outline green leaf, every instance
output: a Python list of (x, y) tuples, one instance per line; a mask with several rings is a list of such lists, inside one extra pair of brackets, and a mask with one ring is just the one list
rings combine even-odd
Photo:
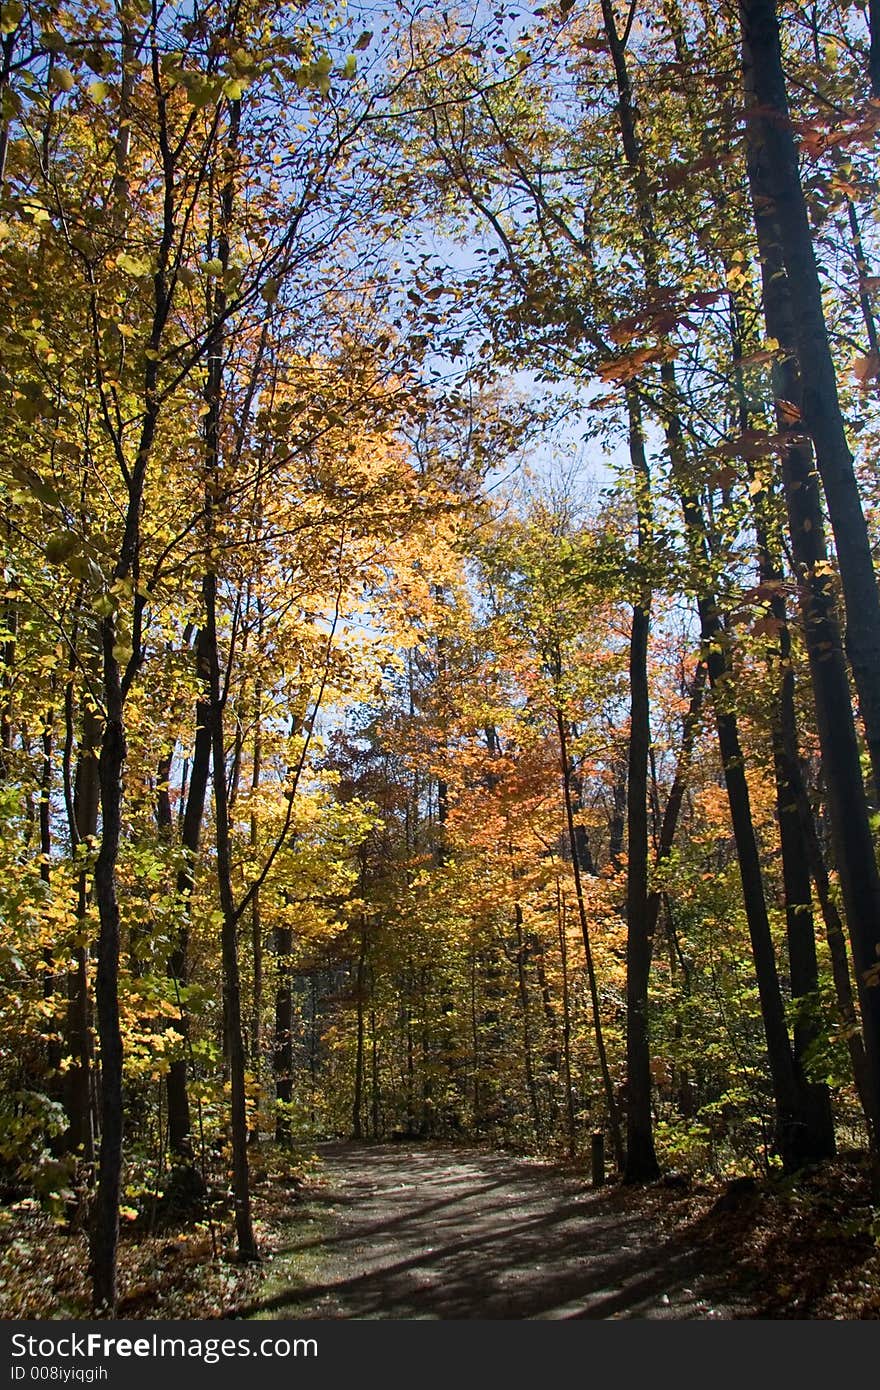
[(61, 91), (68, 92), (74, 87), (74, 79), (73, 75), (67, 67), (54, 67), (52, 73), (52, 81)]

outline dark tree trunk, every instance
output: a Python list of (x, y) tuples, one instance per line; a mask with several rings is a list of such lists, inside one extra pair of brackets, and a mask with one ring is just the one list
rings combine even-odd
[(745, 90), (749, 104), (748, 141), (751, 167), (760, 167), (762, 211), (774, 220), (789, 286), (791, 323), (801, 372), (800, 410), (803, 426), (812, 440), (835, 540), (845, 600), (846, 648), (858, 692), (874, 780), (875, 798), (880, 805), (880, 603), (870, 541), (838, 396), (836, 377), (824, 316), (821, 287), (799, 171), (798, 153), (789, 116), (775, 0), (740, 0)]
[(238, 1259), (242, 1261), (257, 1260), (259, 1256), (252, 1225), (249, 1177), (247, 1109), (246, 1100), (246, 1060), (242, 1026), (241, 990), (238, 953), (238, 923), (233, 895), (231, 849), (225, 757), (223, 707), (216, 622), (216, 576), (209, 572), (203, 582), (206, 618), (205, 647), (209, 666), (211, 699), (210, 720), (215, 821), (216, 870), (220, 906), (223, 916), (221, 931), (221, 950), (223, 985), (223, 1012), (225, 1051), (229, 1069), (231, 1104), (232, 1182)]
[[(18, 622), (18, 608), (16, 599), (6, 596), (2, 604), (2, 621), (3, 633), (0, 639), (0, 779), (8, 779), (11, 774), (11, 755), (13, 743), (13, 684)], [(12, 588), (15, 584), (15, 577), (7, 572), (5, 579), (7, 587)]]
[[(706, 665), (702, 660), (697, 664), (692, 684), (689, 708), (683, 720), (682, 741), (674, 776), (660, 826), (656, 852), (656, 865), (660, 866), (668, 858), (672, 851), (691, 766), (694, 741), (703, 702), (706, 677)], [(647, 936), (652, 948), (656, 930), (661, 902), (663, 896), (660, 890), (654, 888), (649, 895), (647, 906)]]
[[(793, 1055), (798, 1084), (803, 1096), (801, 1150), (805, 1161), (829, 1158), (835, 1153), (835, 1134), (828, 1086), (807, 1081), (806, 1057), (822, 1031), (817, 1006), (819, 985), (808, 848), (797, 798), (797, 788), (800, 781), (800, 760), (795, 705), (795, 680), (781, 561), (782, 545), (773, 487), (765, 484), (750, 464), (750, 491), (752, 495), (760, 580), (775, 632), (775, 645), (766, 652), (769, 670), (776, 687), (770, 722), (782, 870), (791, 992), (794, 1003)], [(746, 432), (752, 424), (741, 368), (742, 338), (738, 306), (731, 301), (731, 324), (741, 431)]]
[[(377, 1141), (380, 1137), (380, 1079), (379, 1048), (376, 1011), (371, 1007), (369, 1019), (370, 1025), (371, 1085), (371, 1100), (370, 1109), (372, 1138)], [(371, 997), (375, 996), (375, 983), (371, 973)]]
[[(251, 937), (253, 968), (253, 984), (250, 1035), (251, 1064), (262, 1087), (262, 1020), (263, 998), (263, 930), (260, 896), (258, 889), (253, 896), (251, 904)], [(253, 794), (259, 789), (262, 768), (261, 683), (257, 680), (255, 695), (255, 726), (251, 788)], [(251, 812), (249, 836), (252, 853), (256, 854), (258, 842), (258, 816)]]
[[(210, 566), (203, 577), (202, 592), (205, 613), (204, 648), (210, 699), (209, 719), (215, 824), (216, 873), (222, 921), (221, 946), (225, 1054), (229, 1069), (231, 1113), (232, 1181), (238, 1259), (244, 1262), (259, 1259), (252, 1223), (249, 1177), (246, 1069), (238, 946), (238, 922), (232, 882), (232, 856), (224, 726), (225, 695), (222, 681), (217, 625), (217, 574)], [(219, 475), (221, 463), (221, 418), (225, 335), (226, 295), (222, 279), (217, 282), (212, 301), (213, 321), (207, 340), (208, 379), (205, 394), (207, 413), (205, 417), (205, 527), (209, 554), (222, 484)], [(234, 189), (233, 172), (240, 125), (240, 102), (230, 104), (230, 125), (225, 160), (225, 179), (220, 198), (217, 253), (224, 270), (228, 265)]]
[(557, 919), (562, 978), (562, 1054), (564, 1073), (567, 1140), (569, 1157), (573, 1159), (576, 1153), (577, 1141), (576, 1122), (571, 1063), (571, 1005), (568, 966), (568, 949), (566, 933), (566, 909), (565, 898), (558, 880), (556, 885)]
[[(633, 608), (629, 653), (630, 725), (627, 788), (627, 941), (626, 954), (627, 1138), (624, 1180), (631, 1183), (654, 1181), (660, 1172), (654, 1148), (648, 1015), (648, 990), (652, 945), (649, 917), (648, 871), (648, 780), (650, 737), (650, 711), (648, 677), (648, 645), (650, 626), (650, 589), (643, 575), (643, 595)], [(629, 449), (634, 468), (639, 555), (645, 566), (652, 524), (649, 476), (637, 393), (631, 389), (627, 394), (629, 414)]]
[(870, 1085), (866, 1062), (862, 1030), (854, 999), (844, 925), (838, 910), (809, 800), (798, 768), (794, 790), (812, 876), (823, 917), (839, 1014), (845, 1032), (856, 1089), (869, 1135), (874, 1131)]
[[(868, 984), (880, 952), (880, 881), (862, 772), (840, 625), (834, 595), (834, 577), (825, 542), (824, 522), (812, 450), (796, 433), (782, 455), (782, 472), (792, 549), (800, 591), (801, 623), (808, 655), (836, 862), (858, 983), (863, 1026), (867, 1096), (875, 1145), (880, 1121), (880, 988)], [(748, 173), (761, 261), (765, 320), (768, 332), (777, 339), (788, 355), (773, 367), (773, 381), (780, 431), (790, 431), (784, 403), (800, 408), (803, 384), (793, 352), (796, 344), (793, 319), (794, 282), (786, 274), (773, 197), (772, 167), (766, 160), (766, 145), (751, 133), (748, 145)]]
[[(91, 1090), (92, 1051), (91, 1016), (88, 979), (88, 946), (80, 939), (73, 948), (74, 969), (68, 972), (68, 997), (66, 1027), (66, 1041), (71, 1061), (65, 1076), (64, 1103), (68, 1126), (64, 1141), (66, 1150), (80, 1154), (89, 1166), (94, 1161), (94, 1131)], [(83, 710), (82, 731), (73, 789), (71, 837), (78, 856), (86, 855), (89, 844), (97, 834), (100, 793), (98, 758), (102, 732), (100, 721), (88, 705)], [(89, 901), (89, 874), (82, 866), (77, 873), (77, 920), (80, 932), (84, 932)], [(73, 741), (72, 691), (70, 685), (65, 700), (69, 728), (67, 739)]]
[(531, 1031), (530, 1004), (525, 969), (525, 948), (523, 932), (523, 918), (521, 904), (514, 903), (514, 923), (516, 934), (514, 957), (516, 967), (518, 996), (520, 1005), (523, 1045), (523, 1065), (527, 1092), (529, 1099), (534, 1134), (536, 1141), (540, 1142), (543, 1132), (543, 1128), (535, 1077)]
[[(781, 628), (783, 673), (779, 702), (779, 716), (772, 733), (777, 808), (782, 860), (791, 991), (795, 1007), (793, 1031), (795, 1067), (800, 1071), (805, 1091), (804, 1116), (806, 1128), (803, 1138), (804, 1151), (817, 1161), (834, 1155), (835, 1137), (828, 1085), (806, 1080), (805, 1059), (822, 1032), (818, 1011), (818, 966), (812, 905), (809, 857), (797, 805), (796, 786), (798, 758), (794, 701), (794, 679), (787, 626)], [(781, 595), (773, 603), (785, 612)]]
[[(54, 711), (50, 708), (46, 713), (41, 739), (42, 755), (38, 814), (40, 853), (40, 879), (48, 887), (51, 881), (52, 836), (51, 829), (51, 800), (53, 761), (53, 733)], [(59, 1096), (61, 1089), (60, 1067), (63, 1053), (60, 1029), (55, 1017), (57, 1010), (56, 996), (57, 978), (54, 950), (48, 946), (44, 952), (43, 997), (53, 1013), (51, 1029), (47, 1042), (46, 1053), (48, 1089), (53, 1096)], [(63, 1146), (53, 1140), (53, 1148), (58, 1150)]]
[(575, 833), (571, 792), (571, 769), (564, 717), (561, 709), (557, 708), (556, 718), (559, 743), (564, 809), (566, 820), (580, 925), (584, 948), (595, 1038), (606, 1103), (609, 1128), (611, 1132), (616, 1164), (620, 1172), (624, 1171), (625, 1158), (618, 1106), (608, 1063), (601, 1018), (598, 986), (583, 892), (580, 867), (575, 851)]
[(123, 1049), (119, 1017), (118, 978), (120, 950), (120, 917), (115, 874), (121, 835), (122, 777), (126, 754), (120, 670), (112, 649), (117, 639), (113, 620), (102, 621), (104, 657), (104, 688), (107, 699), (106, 721), (99, 760), (102, 836), (94, 874), (94, 889), (100, 920), (96, 982), (96, 1004), (100, 1049), (101, 1127), (97, 1191), (94, 1200), (90, 1246), (93, 1303), (95, 1311), (113, 1315), (116, 1305), (116, 1251), (118, 1238), (123, 1132)]
[[(195, 741), (181, 827), (181, 844), (184, 855), (177, 877), (176, 888), (177, 909), (180, 919), (168, 964), (168, 976), (174, 980), (178, 995), (182, 1000), (179, 1027), (183, 1040), (182, 1054), (170, 1064), (167, 1078), (168, 1140), (172, 1161), (188, 1168), (192, 1163), (191, 1117), (188, 1092), (188, 1068), (187, 1051), (190, 1027), (186, 1002), (182, 997), (188, 982), (189, 905), (194, 885), (195, 863), (199, 848), (211, 763), (210, 702), (201, 698), (195, 705)], [(202, 648), (203, 638), (200, 631), (196, 644), (196, 658), (202, 680), (207, 676)]]
[(745, 769), (745, 761), (732, 704), (731, 677), (724, 648), (722, 630), (714, 600), (703, 597), (699, 605), (709, 678), (715, 704), (717, 734), (736, 847), (745, 907), (755, 967), (776, 1110), (779, 1148), (786, 1171), (794, 1171), (807, 1160), (802, 1149), (804, 1097), (797, 1081), (772, 942)]
[[(612, 810), (609, 822), (609, 840), (608, 849), (610, 863), (615, 870), (620, 869), (620, 859), (623, 852), (626, 826), (627, 804), (627, 776), (628, 754), (616, 745), (612, 754)], [(572, 846), (572, 855), (577, 854), (579, 843), (576, 831)]]
[(363, 1137), (362, 1108), (363, 1104), (365, 1052), (365, 1019), (364, 1015), (365, 991), (365, 971), (367, 947), (366, 921), (362, 917), (355, 982), (356, 1016), (356, 1047), (352, 1112), (352, 1131), (354, 1140), (360, 1141)]
[(290, 928), (278, 927), (274, 929), (274, 946), (278, 975), (275, 998), (275, 1014), (273, 1048), (273, 1069), (276, 1105), (275, 1138), (278, 1145), (289, 1146), (291, 1139), (291, 1125), (289, 1108), (292, 1098), (293, 1044), (293, 1000), (291, 978), (290, 953), (292, 949), (292, 932)]

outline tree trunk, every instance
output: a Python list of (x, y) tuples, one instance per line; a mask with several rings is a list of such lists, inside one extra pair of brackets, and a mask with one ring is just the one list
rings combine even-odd
[[(767, 908), (736, 711), (726, 637), (714, 594), (705, 587), (697, 599), (705, 661), (713, 698), (718, 743), (736, 847), (752, 953), (754, 962), (775, 1105), (777, 1140), (785, 1171), (794, 1171), (811, 1159), (802, 1142), (806, 1131), (806, 1092), (798, 1077), (788, 1033)], [(663, 363), (661, 373), (668, 405), (663, 422), (675, 481), (695, 562), (702, 571), (708, 571), (709, 549), (705, 518), (690, 482), (681, 425), (677, 410), (677, 387), (673, 363)]]
[(795, 1066), (802, 1074), (805, 1091), (804, 1119), (807, 1127), (803, 1139), (804, 1150), (816, 1161), (832, 1157), (835, 1151), (835, 1136), (828, 1086), (822, 1083), (807, 1081), (804, 1059), (820, 1035), (821, 1026), (817, 1011), (819, 982), (814, 923), (811, 902), (811, 878), (808, 854), (794, 790), (798, 757), (794, 703), (794, 678), (790, 657), (790, 643), (786, 626), (781, 631), (783, 671), (778, 718), (772, 731), (777, 811), (781, 849), (791, 990), (795, 1010), (793, 1032)]
[(364, 1048), (365, 1040), (364, 997), (365, 989), (365, 968), (367, 948), (366, 921), (362, 916), (355, 984), (356, 1008), (356, 1047), (353, 1100), (352, 1105), (352, 1133), (354, 1140), (361, 1141), (363, 1137), (362, 1113), (364, 1085), (365, 1052)]
[[(808, 444), (794, 433), (782, 456), (782, 472), (792, 549), (799, 585), (802, 628), (808, 655), (835, 857), (856, 972), (863, 1025), (870, 1124), (876, 1145), (880, 1131), (880, 988), (870, 983), (880, 951), (880, 881), (863, 778), (840, 627), (834, 595), (834, 577), (825, 542), (824, 523), (812, 452)], [(764, 312), (768, 333), (776, 338), (787, 355), (773, 367), (773, 385), (780, 431), (791, 433), (784, 404), (800, 408), (802, 393), (801, 375), (794, 355), (793, 282), (785, 271), (773, 197), (772, 167), (766, 159), (766, 145), (751, 132), (748, 145), (748, 174), (761, 262)]]
[(557, 920), (562, 976), (562, 1051), (565, 1087), (565, 1106), (568, 1152), (571, 1159), (576, 1156), (576, 1124), (573, 1089), (571, 1058), (571, 1007), (568, 968), (568, 950), (566, 932), (566, 907), (565, 898), (557, 878), (556, 888), (557, 910)]
[[(168, 965), (168, 974), (175, 982), (179, 998), (188, 984), (189, 905), (194, 885), (195, 861), (199, 848), (211, 762), (210, 703), (200, 698), (195, 705), (195, 741), (181, 829), (181, 844), (184, 855), (177, 877), (176, 898), (180, 920)], [(183, 1038), (182, 1054), (170, 1064), (167, 1078), (168, 1142), (173, 1161), (188, 1167), (192, 1162), (191, 1118), (187, 1086), (189, 1025), (186, 999), (181, 1002), (179, 1029)], [(202, 679), (206, 678), (202, 632), (196, 639), (196, 659)]]
[(94, 889), (100, 920), (96, 982), (96, 1004), (100, 1050), (101, 1126), (97, 1190), (94, 1201), (90, 1246), (93, 1310), (113, 1316), (117, 1302), (116, 1272), (123, 1133), (123, 1049), (119, 1017), (118, 978), (120, 950), (120, 916), (116, 884), (116, 869), (121, 835), (122, 779), (126, 750), (119, 665), (112, 651), (116, 641), (115, 622), (106, 618), (101, 625), (104, 654), (104, 685), (107, 707), (99, 764), (102, 836), (94, 874)]
[(618, 1107), (608, 1063), (602, 1027), (597, 980), (583, 894), (580, 867), (575, 850), (576, 842), (571, 793), (571, 772), (563, 712), (557, 707), (556, 716), (562, 776), (563, 798), (580, 924), (585, 953), (593, 1019), (593, 1027), (604, 1090), (609, 1124), (617, 1167), (620, 1172), (624, 1171), (625, 1159)]
[[(626, 1041), (627, 1051), (626, 1110), (627, 1138), (624, 1180), (630, 1183), (655, 1181), (660, 1172), (653, 1139), (648, 1003), (648, 988), (652, 948), (648, 903), (648, 775), (650, 740), (650, 711), (648, 677), (648, 645), (650, 625), (650, 589), (645, 575), (641, 576), (642, 595), (633, 607), (629, 653), (630, 725), (627, 787), (627, 854)], [(634, 466), (639, 555), (643, 568), (646, 564), (652, 523), (649, 475), (638, 398), (635, 390), (628, 390), (630, 453)]]
[[(701, 659), (697, 665), (692, 683), (689, 708), (683, 720), (682, 741), (674, 776), (660, 826), (654, 867), (659, 867), (671, 854), (675, 839), (679, 817), (685, 794), (693, 753), (693, 746), (703, 702), (706, 677), (705, 663)], [(656, 888), (649, 894), (647, 908), (647, 935), (652, 947), (655, 935), (663, 893)]]
[[(251, 936), (253, 967), (253, 984), (250, 1035), (251, 1064), (262, 1087), (262, 1019), (263, 997), (263, 928), (259, 889), (253, 895), (251, 906)], [(255, 691), (255, 724), (251, 786), (252, 794), (256, 794), (260, 785), (262, 766), (262, 732), (261, 715), (262, 685), (258, 678)], [(249, 839), (251, 851), (255, 854), (257, 849), (259, 823), (257, 814), (253, 809), (250, 818)]]
[(216, 869), (219, 898), (223, 918), (221, 932), (224, 1040), (230, 1080), (231, 1104), (232, 1180), (238, 1258), (243, 1262), (259, 1258), (252, 1225), (249, 1183), (248, 1138), (246, 1095), (246, 1060), (242, 1026), (241, 990), (238, 954), (238, 925), (232, 886), (232, 863), (226, 776), (223, 707), (216, 622), (216, 576), (210, 571), (202, 582), (206, 615), (205, 643), (210, 672), (211, 709), (210, 718), (215, 825)]
[(526, 1085), (532, 1117), (535, 1140), (539, 1143), (542, 1137), (543, 1129), (535, 1077), (532, 1049), (529, 999), (525, 971), (524, 955), (525, 951), (522, 927), (523, 919), (521, 906), (517, 901), (514, 905), (514, 922), (516, 933), (515, 959), (523, 1041), (523, 1062)]
[[(221, 674), (217, 624), (217, 573), (210, 566), (203, 577), (202, 592), (205, 613), (204, 648), (209, 681), (211, 754), (215, 818), (216, 875), (222, 919), (221, 940), (224, 1040), (230, 1080), (231, 1108), (232, 1182), (238, 1259), (242, 1261), (258, 1260), (259, 1256), (252, 1224), (249, 1173), (246, 1089), (246, 1058), (242, 1026), (242, 1009), (238, 946), (238, 922), (232, 882), (232, 851), (229, 816), (229, 787), (227, 782), (224, 723), (225, 699)], [(205, 419), (205, 508), (206, 552), (210, 555), (220, 482), (221, 450), (220, 434), (225, 336), (226, 295), (221, 278), (215, 286), (212, 305), (213, 320), (207, 339), (208, 380), (205, 393), (207, 412)], [(230, 103), (230, 126), (227, 140), (225, 178), (220, 199), (217, 253), (224, 270), (229, 265), (229, 241), (234, 191), (233, 164), (240, 126), (240, 102)]]
[[(94, 1132), (91, 1092), (92, 1049), (91, 1018), (88, 978), (88, 948), (84, 940), (89, 899), (89, 873), (82, 865), (76, 875), (78, 939), (72, 951), (74, 967), (68, 974), (67, 994), (66, 1043), (71, 1060), (64, 1079), (63, 1097), (68, 1127), (64, 1148), (81, 1155), (89, 1166), (94, 1162)], [(79, 859), (88, 853), (90, 843), (97, 834), (100, 793), (98, 755), (101, 739), (101, 723), (88, 703), (83, 709), (81, 737), (72, 794), (70, 834), (75, 854)], [(69, 682), (65, 698), (65, 755), (67, 762), (66, 784), (69, 789), (69, 755), (73, 737), (72, 687)]]
[(812, 440), (835, 540), (845, 600), (847, 652), (857, 688), (873, 774), (875, 799), (880, 806), (880, 603), (870, 541), (838, 396), (836, 376), (825, 322), (820, 282), (799, 171), (798, 152), (789, 115), (775, 0), (740, 0), (745, 91), (750, 110), (747, 126), (750, 169), (760, 167), (763, 210), (775, 223), (790, 290), (791, 323), (801, 372), (800, 410), (803, 426)]
[(293, 1042), (293, 1000), (291, 980), (290, 953), (292, 949), (292, 930), (284, 927), (276, 927), (274, 931), (274, 945), (278, 974), (275, 999), (275, 1015), (273, 1049), (273, 1069), (276, 1105), (275, 1140), (280, 1146), (289, 1147), (291, 1140), (291, 1124), (289, 1108), (292, 1098)]
[[(763, 483), (753, 465), (748, 466), (758, 553), (759, 576), (776, 634), (775, 651), (768, 642), (767, 663), (776, 686), (770, 718), (777, 814), (780, 842), (791, 992), (794, 1005), (793, 1056), (799, 1085), (803, 1094), (801, 1148), (805, 1161), (822, 1161), (835, 1153), (835, 1135), (828, 1086), (807, 1081), (805, 1059), (821, 1031), (817, 1009), (819, 984), (808, 849), (795, 791), (801, 776), (795, 705), (795, 679), (781, 562), (782, 544), (772, 487)], [(732, 333), (741, 429), (744, 433), (752, 424), (741, 370), (742, 340), (738, 307), (732, 300)]]

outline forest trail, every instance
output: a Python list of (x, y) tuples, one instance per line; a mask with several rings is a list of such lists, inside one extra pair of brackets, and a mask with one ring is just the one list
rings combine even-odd
[(664, 1237), (619, 1188), (594, 1191), (579, 1177), (551, 1165), (473, 1149), (451, 1149), (430, 1144), (370, 1146), (335, 1144), (318, 1146), (322, 1167), (320, 1184), (307, 1189), (305, 1211), (291, 1226), (256, 1300), (239, 1315), (262, 1319), (622, 1319), (712, 1319), (754, 1316), (746, 1294), (726, 1289), (723, 1267), (714, 1255)]

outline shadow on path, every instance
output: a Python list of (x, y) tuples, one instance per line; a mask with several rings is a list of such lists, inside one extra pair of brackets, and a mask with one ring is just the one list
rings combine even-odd
[(435, 1147), (320, 1145), (324, 1189), (309, 1194), (309, 1206), (323, 1234), (294, 1239), (277, 1252), (278, 1266), (268, 1277), (262, 1297), (238, 1312), (243, 1318), (494, 1319), (725, 1318), (751, 1316), (747, 1293), (726, 1290), (723, 1267), (711, 1265), (707, 1253), (657, 1236), (646, 1216), (627, 1211), (622, 1191), (592, 1192), (580, 1179), (551, 1166), (473, 1150)]

